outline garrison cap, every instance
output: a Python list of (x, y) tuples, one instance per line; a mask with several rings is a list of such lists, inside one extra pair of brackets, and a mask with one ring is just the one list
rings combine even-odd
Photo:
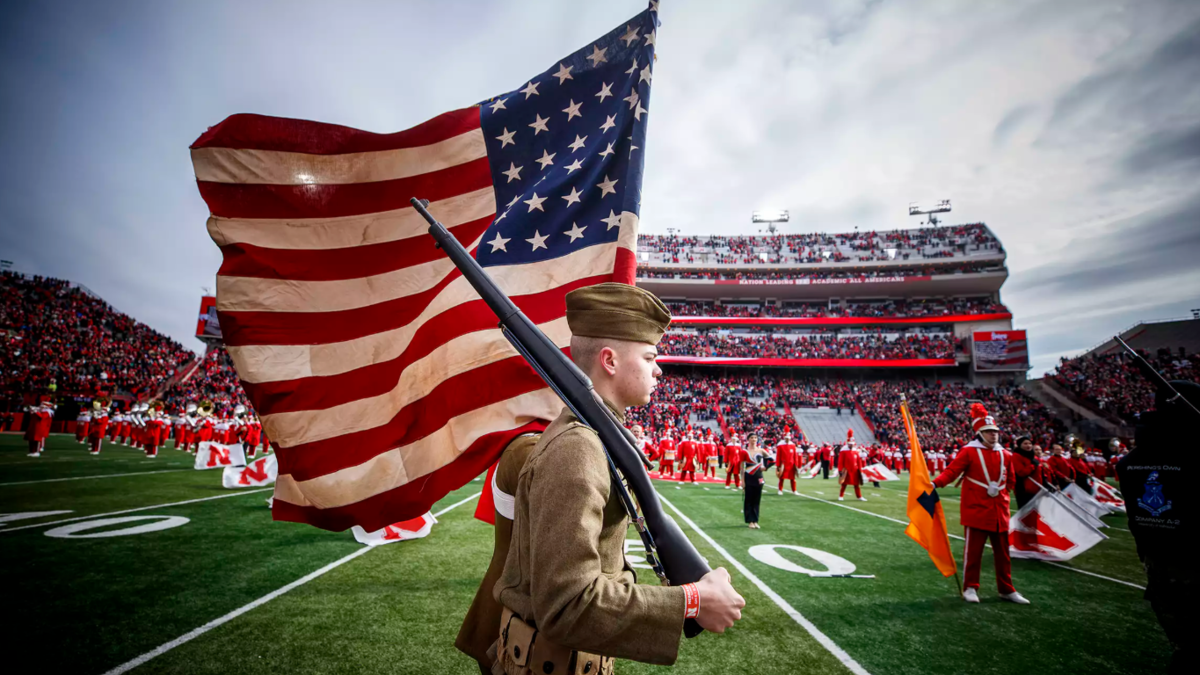
[(670, 323), (670, 314), (664, 303), (653, 294), (643, 289), (623, 283), (608, 282), (573, 290), (566, 295), (566, 316), (569, 328), (574, 336), (616, 339), (654, 344), (659, 342)]

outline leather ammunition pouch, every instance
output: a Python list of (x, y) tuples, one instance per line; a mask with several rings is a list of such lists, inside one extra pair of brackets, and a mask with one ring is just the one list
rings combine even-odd
[(570, 649), (554, 643), (539, 634), (535, 628), (505, 607), (502, 612), (500, 627), (500, 637), (497, 647), (497, 660), (503, 671), (509, 675), (611, 675), (613, 668), (612, 658)]

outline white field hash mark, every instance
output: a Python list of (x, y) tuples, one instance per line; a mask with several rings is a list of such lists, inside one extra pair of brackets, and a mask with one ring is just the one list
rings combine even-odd
[[(383, 547), (362, 547), (354, 552), (249, 603), (201, 626), (181, 636), (106, 672), (105, 675), (118, 675), (129, 671), (234, 619), (298, 587), (303, 585), (348, 562), (371, 551)], [(444, 514), (480, 496), (481, 493), (476, 493), (433, 514), (435, 518)]]

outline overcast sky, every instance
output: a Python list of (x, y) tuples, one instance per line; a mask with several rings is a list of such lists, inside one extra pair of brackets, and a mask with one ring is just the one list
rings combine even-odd
[[(663, 0), (642, 205), (642, 232), (750, 233), (749, 212), (766, 207), (791, 209), (790, 232), (906, 227), (909, 200), (950, 197), (955, 207), (945, 222), (987, 222), (1008, 250), (1009, 280), (1002, 292), (1019, 328), (1029, 329), (1035, 375), (1139, 320), (1185, 316), (1200, 300), (1200, 1), (817, 2)], [(0, 251), (22, 271), (78, 280), (132, 316), (199, 350), (193, 331), (202, 287), (212, 288), (221, 255), (204, 230), (208, 210), (198, 195), (187, 146), (208, 127), (239, 111), (306, 118), (388, 133), (512, 89), (644, 8), (637, 0), (594, 2), (223, 2), (7, 2), (0, 24)]]

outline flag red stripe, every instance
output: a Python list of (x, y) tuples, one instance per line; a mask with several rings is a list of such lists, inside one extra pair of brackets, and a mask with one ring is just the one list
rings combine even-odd
[[(475, 300), (452, 308), (436, 316), (416, 331), (402, 354), (394, 359), (337, 375), (258, 383), (242, 382), (247, 394), (254, 403), (259, 415), (266, 415), (307, 410), (326, 409), (364, 398), (381, 395), (391, 390), (409, 365), (456, 337), (476, 331), (497, 328), (496, 316), (482, 300)], [(511, 298), (534, 324), (541, 324), (563, 316), (565, 311), (565, 294), (575, 289), (599, 283), (607, 279), (607, 275), (580, 279), (542, 293)]]
[(273, 520), (306, 523), (328, 530), (343, 531), (357, 524), (369, 531), (378, 530), (392, 523), (387, 514), (427, 512), (443, 496), (465, 484), (486, 470), (514, 438), (524, 433), (543, 431), (545, 424), (541, 422), (532, 422), (512, 430), (485, 435), (477, 440), (454, 461), (420, 479), (420, 489), (414, 489), (413, 484), (407, 484), (346, 506), (330, 508), (304, 507), (276, 499), (272, 511)]
[(200, 193), (214, 216), (229, 218), (272, 219), (293, 218), (298, 219), (344, 217), (406, 208), (413, 196), (436, 201), (492, 186), (489, 159), (483, 158), (444, 169), (410, 177), (378, 182), (329, 185), (288, 185), (234, 184), (197, 181)]
[(436, 143), (480, 127), (480, 108), (473, 106), (442, 114), (410, 129), (390, 134), (378, 134), (333, 124), (252, 114), (234, 114), (205, 132), (192, 144), (191, 149), (214, 147), (294, 152), (326, 155), (377, 151), (416, 147)]
[[(326, 281), (350, 279), (382, 274), (423, 263), (442, 259), (445, 255), (437, 246), (432, 237), (424, 236), (346, 248), (321, 250), (265, 248), (246, 243), (232, 244), (222, 247), (224, 260), (218, 272), (222, 276), (249, 277), (303, 281)], [(449, 230), (463, 245), (469, 247), (480, 237), (490, 224), (494, 216), (488, 216), (455, 227)]]
[(442, 427), (451, 419), (470, 411), (546, 387), (544, 383), (521, 356), (515, 356), (448, 378), (440, 383), (425, 396), (403, 407), (386, 425), (290, 447), (279, 453), (280, 472), (291, 474), (296, 481), (304, 481), (360, 464), (382, 453), (416, 442)]
[(617, 246), (612, 277), (612, 281), (631, 285), (635, 285), (636, 281), (636, 274), (637, 262), (635, 252), (622, 246)]
[(343, 311), (310, 313), (294, 312), (266, 312), (218, 311), (225, 344), (232, 346), (265, 345), (306, 345), (342, 342), (402, 327), (418, 317), (426, 305), (452, 281), (462, 274), (456, 268), (434, 287), (420, 293), (373, 305)]

